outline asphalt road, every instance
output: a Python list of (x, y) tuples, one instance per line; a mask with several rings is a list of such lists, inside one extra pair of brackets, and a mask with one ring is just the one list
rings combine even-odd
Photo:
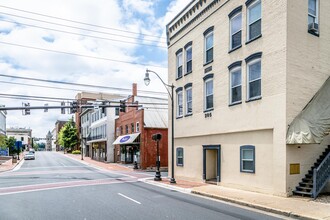
[(155, 186), (139, 181), (139, 178), (150, 177), (150, 174), (122, 173), (102, 170), (94, 168), (55, 152), (36, 152), (36, 160), (25, 161), (21, 167), (14, 171), (0, 174), (0, 220), (7, 220), (54, 220), (62, 219), (67, 220), (75, 219), (84, 220), (115, 219), (190, 219), (204, 219), (208, 220), (217, 219), (283, 219), (279, 216), (269, 215), (256, 211), (189, 194), (179, 192)]

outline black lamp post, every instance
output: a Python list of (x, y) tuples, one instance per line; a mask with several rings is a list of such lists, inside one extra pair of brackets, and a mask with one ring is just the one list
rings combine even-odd
[(156, 134), (152, 135), (152, 139), (157, 142), (157, 151), (156, 166), (157, 168), (154, 180), (156, 181), (160, 181), (162, 180), (160, 170), (160, 163), (159, 148), (159, 141), (161, 140), (162, 136), (162, 135), (158, 133), (159, 134)]
[[(145, 75), (144, 81), (146, 86), (148, 86), (150, 83), (149, 72), (154, 73), (161, 81), (165, 87), (171, 99), (171, 120), (172, 118), (171, 124), (172, 122), (171, 129), (171, 140), (172, 144), (171, 149), (172, 152), (171, 157), (171, 176), (170, 183), (176, 184), (176, 181), (174, 177), (174, 99), (173, 95), (174, 89), (174, 85), (172, 84), (173, 85), (166, 84), (156, 72), (152, 71), (147, 69)], [(168, 88), (171, 88), (171, 94), (170, 92)]]

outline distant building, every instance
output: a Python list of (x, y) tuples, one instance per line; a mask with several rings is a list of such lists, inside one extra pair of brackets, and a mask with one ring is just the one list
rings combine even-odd
[(18, 141), (22, 141), (22, 145), (24, 149), (26, 149), (31, 146), (32, 130), (33, 129), (21, 128), (8, 128), (6, 132), (7, 133), (7, 137), (13, 137)]
[(51, 149), (52, 151), (56, 151), (56, 141), (57, 139), (56, 128), (53, 128), (52, 133), (51, 131), (52, 138), (51, 145)]
[(46, 136), (46, 146), (45, 150), (48, 151), (52, 151), (52, 137), (53, 137), (50, 131), (49, 131)]
[[(156, 142), (152, 140), (152, 135), (158, 133), (162, 135), (159, 152), (160, 152), (160, 163), (161, 167), (168, 167), (168, 112), (167, 108), (169, 100), (161, 98), (140, 96), (137, 95), (137, 85), (133, 83), (132, 95), (125, 100), (126, 110), (125, 112), (119, 112), (119, 116), (115, 121), (116, 132), (115, 149), (115, 162), (130, 164), (138, 163), (138, 167), (143, 169), (152, 168), (156, 166), (157, 151)], [(129, 105), (139, 105), (140, 103), (144, 107), (129, 107)]]

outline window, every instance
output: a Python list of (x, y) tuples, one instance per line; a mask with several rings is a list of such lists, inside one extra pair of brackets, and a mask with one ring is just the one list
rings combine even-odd
[(134, 133), (134, 123), (131, 123), (131, 133)]
[(177, 153), (176, 151), (177, 162), (177, 166), (183, 166), (183, 149), (184, 148), (180, 147), (176, 149)]
[(123, 132), (123, 126), (120, 126), (120, 133), (122, 136)]
[(240, 171), (242, 172), (255, 173), (255, 147), (250, 145), (245, 145), (240, 147)]
[(119, 116), (119, 107), (116, 107), (115, 110), (115, 116)]
[(140, 132), (139, 122), (136, 122), (136, 132)]
[(190, 86), (188, 87), (186, 87), (186, 115), (188, 115), (192, 114), (192, 87)]
[(192, 73), (192, 44), (191, 42), (189, 43), (185, 46), (185, 52), (186, 58), (185, 56), (186, 62), (186, 74), (190, 73), (191, 71)]
[[(238, 9), (236, 13), (237, 14), (231, 15), (230, 20), (230, 50), (232, 50), (241, 46), (242, 25), (242, 14)], [(240, 11), (242, 7), (240, 5)]]
[(313, 34), (317, 34), (318, 36), (318, 19), (319, 13), (318, 4), (318, 0), (308, 0), (308, 32)]
[(247, 12), (247, 26), (248, 24), (247, 31), (247, 40), (249, 41), (254, 39), (260, 36), (261, 34), (261, 0), (258, 0), (254, 1), (249, 1)]
[(183, 114), (183, 97), (182, 88), (179, 90), (177, 90), (177, 117), (181, 117)]
[(234, 68), (231, 70), (230, 71), (230, 104), (234, 104), (242, 102), (241, 101), (242, 86), (241, 82), (242, 80), (241, 73), (241, 66)]
[(247, 94), (248, 100), (249, 100), (261, 97), (261, 60), (259, 59), (252, 61), (247, 65), (247, 79), (248, 77)]
[(204, 109), (205, 111), (214, 109), (213, 108), (213, 74), (208, 74), (208, 75), (204, 77), (204, 96), (205, 94)]
[(205, 64), (206, 64), (213, 61), (213, 27), (211, 27), (204, 32), (205, 44), (205, 60)]
[(21, 137), (21, 141), (24, 141), (24, 137)]
[(182, 77), (183, 60), (182, 59), (182, 49), (181, 49), (176, 53), (177, 67), (177, 79), (178, 79)]
[(127, 135), (129, 133), (128, 130), (128, 125), (125, 125), (125, 130)]

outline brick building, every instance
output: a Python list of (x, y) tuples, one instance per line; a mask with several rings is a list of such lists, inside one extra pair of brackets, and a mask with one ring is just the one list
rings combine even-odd
[[(115, 162), (128, 163), (137, 163), (140, 168), (145, 169), (152, 167), (155, 167), (156, 163), (157, 151), (156, 142), (152, 140), (152, 135), (158, 133), (162, 134), (162, 138), (159, 145), (160, 159), (160, 167), (168, 167), (168, 131), (167, 126), (168, 120), (167, 99), (137, 96), (137, 85), (133, 83), (133, 90), (132, 95), (125, 100), (125, 104), (128, 105), (125, 112), (120, 112), (118, 117), (115, 121), (116, 135), (115, 146)], [(140, 104), (144, 107), (129, 107), (130, 104)]]

